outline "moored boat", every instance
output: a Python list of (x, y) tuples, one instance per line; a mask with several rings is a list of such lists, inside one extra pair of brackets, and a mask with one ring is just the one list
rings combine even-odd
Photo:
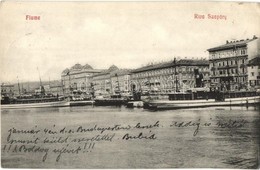
[(93, 99), (92, 95), (87, 93), (80, 90), (74, 90), (70, 96), (69, 97), (70, 102), (70, 106), (81, 106), (92, 105), (96, 102)]
[(108, 98), (104, 98), (100, 97), (101, 98), (95, 98), (95, 105), (98, 106), (118, 106), (128, 104), (126, 103), (130, 100), (126, 97), (122, 97), (121, 95), (112, 95)]
[(232, 98), (224, 99), (224, 101), (217, 101), (214, 99), (208, 99), (194, 100), (181, 100), (171, 101), (159, 100), (151, 101), (147, 103), (148, 109), (156, 110), (165, 109), (177, 109), (194, 108), (205, 107), (224, 106), (230, 106), (245, 105), (256, 104), (260, 103), (260, 96), (250, 96), (252, 97), (248, 97)]
[(65, 101), (57, 101), (45, 102), (31, 103), (27, 103), (11, 104), (1, 104), (1, 109), (20, 109), (33, 108), (37, 108), (54, 107), (62, 107), (69, 106), (70, 104), (69, 102), (64, 100)]
[(55, 96), (51, 94), (50, 94), (40, 93), (42, 94), (20, 95), (16, 97), (12, 96), (1, 96), (1, 109), (18, 109), (35, 108), (54, 107), (62, 107), (69, 106), (70, 102), (63, 97)]
[(131, 101), (127, 102), (126, 106), (129, 108), (135, 108), (133, 107), (142, 108), (144, 103), (143, 101), (142, 101)]
[(91, 100), (83, 100), (79, 101), (81, 100), (78, 100), (74, 101), (76, 100), (71, 100), (70, 102), (70, 106), (79, 106), (94, 105), (95, 103), (95, 101)]

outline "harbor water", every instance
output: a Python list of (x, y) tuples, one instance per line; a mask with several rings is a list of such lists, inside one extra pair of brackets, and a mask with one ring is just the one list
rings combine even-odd
[(260, 118), (259, 109), (252, 107), (231, 107), (154, 111), (150, 111), (140, 108), (129, 109), (123, 106), (119, 107), (113, 107), (81, 106), (79, 107), (41, 108), (29, 109), (1, 110), (1, 163), (3, 168), (255, 168), (259, 167), (259, 130)]

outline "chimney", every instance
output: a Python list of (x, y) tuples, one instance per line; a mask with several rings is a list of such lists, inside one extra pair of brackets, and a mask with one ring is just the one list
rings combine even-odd
[(226, 40), (226, 44), (230, 43), (228, 42), (230, 41)]
[(253, 39), (257, 39), (257, 38), (254, 34)]

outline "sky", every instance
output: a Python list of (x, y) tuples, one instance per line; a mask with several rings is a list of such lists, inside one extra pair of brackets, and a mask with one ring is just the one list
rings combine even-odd
[[(83, 65), (88, 64), (97, 69), (105, 69), (114, 64), (120, 68), (128, 68), (132, 69), (140, 67), (152, 62), (172, 61), (174, 57), (183, 58), (208, 58), (208, 54), (207, 49), (224, 44), (228, 40), (237, 40), (251, 38), (255, 35), (260, 38), (260, 4), (255, 3), (217, 2), (130, 2), (1, 2), (0, 7), (0, 67), (1, 69), (0, 78), (1, 83), (6, 82), (16, 83), (18, 78), (20, 82), (35, 81), (39, 80), (39, 74), (42, 80), (60, 80), (62, 71), (78, 63)], [(207, 14), (214, 15), (221, 15), (226, 17), (226, 19), (209, 19)], [(40, 20), (26, 20), (26, 15), (36, 16), (40, 16)], [(193, 16), (197, 14), (206, 16), (204, 19), (197, 19)]]

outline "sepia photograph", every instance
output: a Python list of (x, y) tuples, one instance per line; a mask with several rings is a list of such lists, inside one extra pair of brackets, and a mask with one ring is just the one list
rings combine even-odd
[(137, 169), (192, 168), (259, 169), (260, 153), (260, 3), (254, 2), (105, 2), (51, 2), (1, 1), (0, 6), (0, 34), (1, 134), (1, 168), (58, 169)]

